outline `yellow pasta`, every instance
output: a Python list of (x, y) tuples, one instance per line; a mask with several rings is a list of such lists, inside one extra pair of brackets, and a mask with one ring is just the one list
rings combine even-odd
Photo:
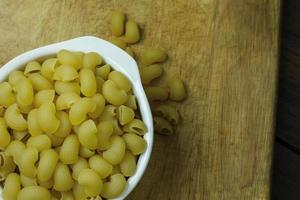
[(72, 131), (77, 134), (78, 134), (79, 129), (80, 125), (74, 125), (76, 126), (72, 126)]
[(62, 145), (61, 148), (59, 155), (60, 159), (63, 164), (72, 164), (76, 163), (78, 159), (79, 149), (80, 146), (79, 141), (76, 135), (72, 134), (68, 136), (67, 136)]
[(114, 164), (113, 169), (111, 173), (111, 175), (117, 174), (121, 174), (121, 173), (119, 165), (115, 165)]
[(161, 117), (154, 117), (153, 120), (154, 124), (154, 128), (155, 132), (160, 134), (167, 135), (171, 135), (175, 132), (174, 131), (170, 123), (170, 122), (165, 119)]
[(163, 72), (163, 68), (159, 65), (158, 64), (154, 64), (146, 67), (142, 67), (140, 70), (140, 74), (143, 85), (147, 85), (153, 80), (161, 76)]
[(13, 139), (22, 141), (26, 141), (30, 136), (27, 131), (19, 131), (13, 130), (11, 134), (12, 134)]
[(58, 97), (56, 101), (56, 106), (57, 110), (62, 110), (69, 109), (71, 106), (73, 104), (79, 100), (80, 98), (80, 97), (77, 93), (73, 92), (65, 92), (67, 93), (63, 93), (59, 96)]
[(8, 174), (13, 172), (15, 170), (16, 166), (16, 164), (15, 164), (12, 156), (6, 152), (0, 152), (0, 179), (3, 180), (7, 177)]
[(37, 108), (44, 103), (49, 102), (53, 102), (55, 95), (55, 90), (51, 89), (45, 89), (47, 90), (42, 90), (36, 93), (34, 97), (33, 104), (35, 108)]
[(22, 78), (17, 82), (15, 86), (16, 94), (16, 100), (19, 105), (23, 106), (27, 106), (32, 104), (34, 95), (33, 90), (32, 84), (31, 84), (30, 80), (26, 78)]
[(113, 133), (114, 127), (112, 122), (110, 121), (102, 121), (104, 122), (100, 122), (97, 127), (98, 133), (98, 147), (96, 147), (100, 150), (106, 150), (110, 147), (111, 143), (110, 141), (110, 137)]
[(89, 149), (96, 149), (97, 147), (98, 140), (97, 135), (97, 128), (93, 120), (88, 120), (84, 122), (80, 125), (80, 126), (78, 134), (78, 138), (81, 145)]
[(127, 151), (126, 151), (125, 155), (122, 161), (119, 166), (120, 168), (121, 173), (126, 177), (129, 177), (134, 175), (136, 171), (136, 158), (131, 152)]
[(168, 104), (164, 104), (157, 106), (154, 110), (154, 114), (162, 117), (166, 119), (171, 123), (175, 125), (176, 124), (179, 122), (179, 114), (177, 110), (172, 106)]
[(75, 68), (69, 65), (62, 65), (58, 67), (57, 67), (54, 72), (53, 76), (53, 80), (63, 81), (65, 82), (74, 80), (79, 77), (79, 75)]
[(35, 61), (32, 61), (28, 63), (25, 67), (24, 74), (26, 75), (30, 73), (37, 72), (39, 72), (41, 70), (41, 66), (39, 62)]
[(12, 86), (14, 86), (18, 81), (19, 80), (22, 78), (25, 78), (24, 72), (22, 71), (17, 70), (12, 72), (11, 72), (8, 77), (8, 83)]
[(60, 200), (61, 196), (61, 192), (59, 192), (55, 190), (52, 189), (50, 192), (51, 192), (51, 200)]
[(7, 126), (5, 120), (2, 118), (0, 118), (0, 149), (3, 149), (7, 147), (11, 140), (11, 137), (7, 129)]
[(84, 169), (89, 168), (89, 165), (87, 161), (85, 161), (87, 160), (81, 157), (79, 157), (76, 163), (75, 163), (71, 166), (72, 170), (72, 177), (74, 180), (78, 180), (78, 176), (80, 172)]
[(98, 174), (102, 179), (108, 177), (111, 173), (113, 168), (111, 164), (104, 159), (99, 155), (95, 155), (91, 157), (90, 156), (88, 163), (89, 161), (89, 164), (90, 168), (97, 172)]
[(102, 63), (102, 59), (98, 53), (93, 52), (90, 52), (86, 53), (83, 57), (83, 68), (87, 68), (93, 70), (93, 72), (96, 66), (101, 64)]
[(37, 180), (36, 178), (31, 178), (26, 176), (22, 174), (20, 174), (20, 180), (23, 187), (33, 186), (37, 186), (38, 185)]
[(67, 50), (62, 50), (57, 53), (57, 56), (58, 60), (61, 64), (68, 65), (69, 65), (73, 67), (77, 70), (81, 67), (82, 63), (80, 62), (82, 61), (80, 57), (81, 56), (77, 56), (79, 55), (75, 53)]
[(109, 43), (110, 42), (116, 46), (124, 50), (127, 46), (126, 42), (122, 39), (121, 38), (113, 37), (109, 39)]
[(44, 182), (49, 181), (52, 177), (56, 168), (57, 163), (59, 158), (57, 153), (52, 149), (46, 149), (41, 152), (40, 157), (37, 168), (37, 177), (39, 181)]
[(79, 95), (80, 93), (80, 87), (78, 83), (76, 82), (70, 82), (56, 81), (54, 85), (55, 91), (60, 95), (64, 93), (74, 92)]
[(125, 50), (133, 59), (135, 56), (135, 54), (132, 48), (128, 46), (128, 48), (127, 46)]
[(144, 50), (141, 55), (141, 59), (142, 63), (146, 65), (150, 65), (156, 63), (164, 62), (167, 58), (167, 54), (166, 51), (159, 49), (153, 48), (149, 48), (145, 50)]
[(13, 161), (17, 164), (19, 165), (20, 164), (20, 160), (22, 156), (22, 154), (24, 151), (26, 147), (24, 143), (20, 141), (16, 140), (15, 140), (10, 143), (9, 144), (6, 149), (5, 152), (6, 154), (11, 156), (13, 157)]
[(104, 97), (101, 94), (97, 93), (99, 94), (95, 94), (92, 98), (92, 99), (96, 104), (96, 108), (94, 112), (88, 113), (89, 116), (94, 119), (99, 117), (102, 113), (104, 109), (105, 105), (105, 101)]
[(37, 180), (39, 186), (41, 186), (48, 189), (52, 189), (54, 184), (54, 180), (52, 178), (47, 181), (43, 182), (39, 180)]
[(157, 86), (149, 86), (145, 88), (145, 92), (149, 101), (164, 101), (168, 99), (169, 92), (168, 91), (165, 87)]
[(29, 113), (27, 117), (28, 131), (32, 136), (36, 136), (42, 134), (43, 131), (42, 130), (40, 127), (39, 123), (38, 122), (38, 109), (32, 109)]
[(48, 89), (52, 89), (53, 87), (53, 86), (50, 81), (43, 76), (39, 73), (33, 73), (28, 76), (28, 77), (32, 84), (34, 90), (38, 91)]
[(183, 101), (186, 97), (186, 90), (182, 80), (181, 81), (178, 77), (174, 76), (168, 80), (168, 84), (170, 95), (170, 99), (174, 101)]
[(61, 196), (60, 200), (74, 200), (74, 199), (72, 191), (67, 191), (65, 192), (61, 192)]
[(117, 115), (117, 107), (113, 105), (106, 105), (104, 108), (104, 109), (101, 115), (100, 116), (99, 120), (102, 121), (110, 121), (114, 120)]
[(88, 200), (102, 200), (101, 196), (96, 196), (94, 197), (89, 197)]
[(109, 181), (103, 184), (103, 188), (101, 194), (101, 196), (107, 199), (115, 198), (117, 197), (125, 190), (126, 186), (126, 181), (125, 177), (121, 174), (115, 174), (111, 176)]
[(8, 82), (3, 82), (1, 83), (0, 84), (0, 105), (1, 105), (7, 108), (8, 107), (16, 102), (16, 99), (14, 93), (13, 95), (13, 90), (11, 86)]
[(119, 11), (113, 11), (111, 16), (110, 27), (111, 31), (113, 35), (118, 36), (122, 35), (124, 32), (124, 27), (125, 17), (124, 13), (123, 13)]
[(2, 198), (3, 196), (4, 200), (17, 200), (18, 194), (21, 189), (21, 183), (19, 175), (15, 173), (10, 173), (7, 177), (5, 181), (4, 186), (2, 193)]
[(108, 80), (104, 82), (102, 90), (103, 95), (108, 102), (114, 105), (118, 106), (123, 104), (127, 101), (128, 97), (127, 92), (118, 87), (118, 85), (114, 82), (110, 80)]
[(133, 95), (128, 95), (128, 99), (125, 103), (124, 105), (129, 107), (135, 110), (137, 109), (136, 97)]
[(147, 144), (145, 140), (141, 137), (135, 134), (131, 133), (127, 133), (122, 136), (126, 144), (126, 148), (131, 151), (132, 154), (134, 155), (138, 155), (144, 153), (147, 147)]
[(87, 68), (83, 68), (80, 72), (80, 89), (82, 94), (86, 96), (90, 97), (96, 94), (97, 88), (97, 84), (95, 75), (92, 70)]
[(127, 77), (120, 72), (116, 71), (113, 71), (109, 73), (108, 78), (108, 79), (113, 81), (120, 89), (126, 91), (126, 92), (130, 91), (132, 87), (130, 82)]
[(27, 123), (25, 119), (21, 113), (20, 114), (20, 110), (17, 105), (18, 104), (11, 104), (6, 110), (4, 116), (5, 121), (8, 126), (9, 127), (15, 130), (19, 131), (23, 131), (27, 129)]
[(23, 114), (27, 114), (34, 108), (32, 104), (26, 106), (18, 105), (18, 106), (20, 110), (21, 113)]
[[(100, 55), (95, 52), (84, 53), (62, 50), (57, 53), (57, 58), (51, 58), (44, 60), (42, 65), (36, 61), (29, 62), (22, 71), (11, 72), (7, 82), (0, 83), (0, 150), (5, 151), (0, 153), (0, 181), (5, 181), (3, 194), (5, 199), (28, 200), (98, 200), (117, 197), (123, 192), (126, 186), (126, 177), (134, 175), (136, 168), (136, 156), (142, 153), (147, 145), (143, 138), (137, 135), (143, 135), (147, 130), (144, 123), (134, 117), (141, 118), (137, 111), (137, 102), (132, 90), (132, 85), (128, 78), (120, 72), (112, 70), (109, 64), (104, 64)], [(139, 31), (136, 23), (128, 21), (125, 38), (130, 44), (139, 40)], [(117, 38), (119, 44), (131, 54), (133, 50)], [(106, 188), (102, 192), (103, 180)]]
[(113, 124), (114, 128), (114, 132), (112, 132), (116, 135), (122, 135), (123, 133), (123, 132), (119, 124), (117, 119), (112, 120), (111, 121)]
[(97, 93), (102, 93), (102, 87), (104, 82), (105, 82), (103, 78), (97, 75), (96, 75), (97, 89)]
[(52, 81), (53, 74), (55, 69), (58, 65), (59, 63), (57, 58), (48, 58), (50, 59), (46, 59), (43, 63), (41, 69), (41, 75), (48, 79), (48, 80)]
[(0, 107), (0, 117), (3, 117), (5, 109), (1, 104)]
[(122, 160), (124, 158), (125, 152), (125, 143), (123, 139), (119, 136), (112, 136), (111, 139), (111, 144), (110, 148), (103, 152), (103, 158), (109, 162), (110, 164), (115, 165), (119, 164)]
[(99, 195), (102, 189), (102, 185), (103, 185), (101, 178), (93, 169), (86, 168), (81, 171), (78, 176), (78, 183), (83, 186), (84, 186), (84, 190), (88, 197), (89, 196), (95, 196)]
[(40, 186), (28, 186), (30, 187), (26, 187), (22, 188), (18, 195), (18, 200), (50, 200), (51, 196), (50, 192), (45, 188)]
[(51, 146), (51, 141), (49, 137), (47, 135), (43, 134), (43, 135), (32, 136), (28, 139), (26, 144), (28, 148), (29, 147), (32, 147), (37, 148), (35, 149), (39, 151), (39, 152), (45, 150), (45, 149), (49, 149)]
[(59, 137), (53, 134), (45, 134), (50, 138), (52, 145), (52, 146), (57, 147), (61, 145), (63, 143), (64, 139), (63, 137)]
[(51, 141), (49, 137), (47, 135), (43, 134), (44, 135), (33, 136), (28, 139), (26, 145), (27, 143), (27, 147), (32, 147), (39, 151), (40, 152), (46, 149), (49, 149), (51, 146)]
[(96, 76), (98, 76), (102, 78), (103, 80), (107, 80), (109, 74), (111, 70), (111, 68), (109, 64), (105, 64), (105, 65), (98, 67), (96, 67), (95, 72)]
[(78, 125), (82, 122), (87, 118), (87, 114), (90, 113), (94, 112), (97, 106), (95, 102), (90, 98), (86, 97), (80, 99), (71, 106), (69, 113), (69, 118), (72, 125)]
[(59, 119), (57, 119), (56, 114), (56, 109), (54, 103), (50, 102), (46, 102), (41, 105), (37, 112), (38, 119), (38, 123), (41, 129), (46, 133), (51, 134), (58, 130), (60, 123)]
[(135, 114), (133, 110), (134, 109), (129, 108), (129, 107), (122, 105), (118, 107), (117, 112), (118, 119), (121, 125), (124, 125), (130, 123), (134, 118)]
[(82, 67), (83, 63), (83, 58), (85, 54), (86, 53), (84, 53), (80, 51), (73, 51), (73, 53), (77, 56), (79, 61), (80, 61), (80, 69)]
[[(61, 146), (57, 146), (59, 147), (55, 147), (54, 150), (57, 154), (59, 154), (61, 149)], [(62, 141), (62, 143), (63, 143), (63, 142)]]
[(88, 158), (94, 155), (95, 154), (95, 150), (89, 149), (83, 146), (80, 146), (79, 155), (84, 158)]
[(72, 178), (71, 173), (67, 165), (63, 164), (59, 162), (56, 167), (54, 174), (54, 184), (53, 188), (57, 191), (59, 191), (61, 192), (70, 190), (73, 187), (74, 183), (74, 182)]
[(74, 198), (76, 199), (74, 200), (85, 200), (87, 198), (87, 194), (85, 192), (85, 187), (81, 185), (76, 182), (73, 188), (72, 189)]
[(125, 35), (125, 40), (126, 42), (131, 44), (134, 43), (138, 42), (140, 39), (140, 31), (138, 25), (135, 21), (129, 20), (126, 22)]
[(133, 133), (139, 135), (143, 135), (147, 132), (147, 128), (143, 121), (142, 121), (139, 119), (133, 119), (131, 122), (123, 127), (123, 131), (129, 133)]
[(20, 172), (24, 175), (28, 177), (33, 178), (36, 176), (36, 168), (35, 164), (38, 160), (38, 150), (32, 147), (27, 147), (22, 154), (21, 158), (20, 156), (20, 161), (18, 165)]
[(68, 136), (71, 132), (72, 127), (70, 122), (69, 117), (67, 113), (62, 111), (60, 111), (56, 113), (57, 118), (59, 119), (60, 123), (59, 127), (53, 134), (59, 137), (64, 137)]

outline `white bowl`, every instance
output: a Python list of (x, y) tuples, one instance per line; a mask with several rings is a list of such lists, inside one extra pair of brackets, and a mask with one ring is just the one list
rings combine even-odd
[[(66, 41), (49, 45), (32, 50), (22, 54), (16, 57), (3, 66), (0, 70), (0, 82), (6, 80), (10, 72), (14, 71), (22, 67), (30, 61), (49, 56), (56, 54), (60, 49), (65, 49), (73, 51), (90, 52), (97, 52), (102, 56), (106, 63), (110, 64), (114, 69), (121, 72), (129, 78), (133, 86), (133, 91), (137, 99), (140, 112), (141, 112), (142, 118), (148, 129), (148, 132), (143, 136), (147, 143), (147, 149), (139, 158), (137, 164), (137, 171), (133, 176), (129, 178), (127, 186), (125, 190), (116, 200), (124, 199), (135, 187), (141, 178), (148, 164), (152, 150), (153, 138), (153, 123), (152, 116), (149, 104), (142, 86), (136, 62), (124, 51), (112, 44), (104, 40), (90, 36), (85, 36)], [(2, 192), (2, 188), (0, 192)]]

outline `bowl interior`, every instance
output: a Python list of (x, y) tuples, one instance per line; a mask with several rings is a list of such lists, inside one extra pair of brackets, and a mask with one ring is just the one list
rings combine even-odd
[(139, 109), (142, 119), (147, 126), (148, 130), (144, 137), (147, 143), (147, 148), (145, 152), (139, 156), (136, 173), (128, 179), (127, 187), (121, 196), (115, 199), (124, 199), (135, 187), (141, 178), (146, 168), (149, 161), (152, 149), (153, 139), (153, 125), (151, 111), (145, 94), (143, 90), (135, 61), (125, 52), (117, 47), (108, 42), (98, 38), (86, 36), (46, 46), (35, 49), (22, 54), (16, 57), (3, 66), (0, 70), (0, 82), (6, 80), (10, 72), (23, 68), (29, 61), (36, 60), (43, 60), (46, 58), (53, 57), (59, 50), (64, 49), (75, 51), (80, 51), (85, 53), (93, 51), (100, 54), (105, 62), (111, 65), (112, 69), (122, 72), (131, 82), (133, 86), (133, 92), (136, 97)]

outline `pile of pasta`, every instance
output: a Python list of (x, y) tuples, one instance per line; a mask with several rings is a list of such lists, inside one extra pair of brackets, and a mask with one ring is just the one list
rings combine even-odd
[(40, 200), (69, 199), (82, 200), (89, 199), (114, 198), (120, 195), (125, 189), (128, 177), (134, 175), (136, 168), (137, 157), (145, 151), (147, 144), (142, 136), (148, 131), (140, 116), (135, 97), (132, 91), (132, 86), (128, 79), (121, 73), (117, 71), (113, 71), (109, 65), (104, 63), (100, 55), (93, 52), (85, 53), (60, 50), (56, 57), (50, 58), (40, 62), (36, 61), (29, 62), (23, 70), (14, 71), (10, 73), (7, 81), (0, 83), (0, 180), (4, 181), (2, 197), (6, 200)]
[(140, 63), (140, 67), (139, 68), (142, 82), (147, 96), (151, 106), (152, 114), (153, 112), (154, 128), (156, 133), (166, 135), (172, 135), (174, 132), (174, 128), (180, 121), (180, 116), (178, 110), (174, 107), (172, 103), (182, 101), (186, 98), (187, 94), (185, 86), (182, 80), (176, 76), (172, 76), (164, 84), (153, 84), (157, 79), (163, 75), (164, 69), (160, 64), (167, 60), (168, 56), (165, 50), (151, 47), (143, 49), (139, 56), (135, 55), (132, 46), (140, 41), (141, 37), (141, 33), (139, 25), (135, 21), (128, 19), (127, 21), (125, 14), (119, 11), (114, 11), (111, 16), (110, 23), (110, 29), (113, 36), (110, 40), (111, 42), (125, 51)]

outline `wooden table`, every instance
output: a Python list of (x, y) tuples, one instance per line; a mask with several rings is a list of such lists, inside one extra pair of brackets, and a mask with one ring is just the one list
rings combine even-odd
[(128, 199), (142, 200), (143, 199), (171, 200), (218, 199), (268, 199), (274, 123), (274, 110), (277, 75), (278, 39), (280, 0), (221, 0), (180, 0), (176, 1), (168, 0), (153, 1), (147, 0), (138, 1), (54, 0), (1, 0), (0, 5), (0, 61), (2, 65), (20, 53), (43, 45), (84, 35), (93, 35), (106, 38), (110, 35), (107, 23), (110, 10), (119, 9), (127, 13), (128, 17), (140, 23), (144, 33), (143, 42), (133, 48), (138, 52), (141, 46), (156, 46), (168, 49), (170, 60), (163, 65), (168, 74), (176, 74), (185, 80), (188, 88), (189, 98), (179, 106), (184, 122), (179, 126), (175, 135), (167, 137), (156, 135), (152, 158), (148, 169), (140, 183)]

